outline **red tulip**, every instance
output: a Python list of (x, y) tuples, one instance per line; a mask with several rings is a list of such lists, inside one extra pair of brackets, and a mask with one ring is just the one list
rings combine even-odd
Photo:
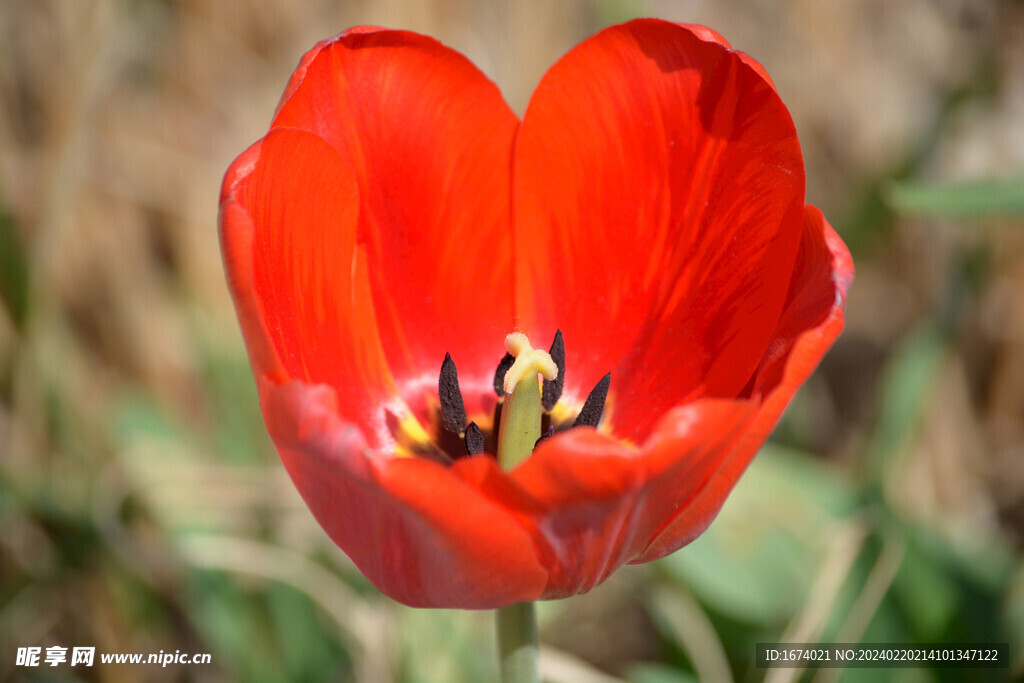
[[(848, 251), (817, 209), (804, 203), (805, 173), (793, 122), (762, 67), (705, 27), (639, 20), (606, 29), (569, 52), (544, 76), (520, 122), (492, 83), (461, 55), (422, 35), (373, 27), (354, 28), (312, 48), (290, 80), (268, 134), (242, 154), (227, 171), (221, 195), (220, 230), (227, 275), (257, 380), (265, 422), (291, 478), (320, 524), (374, 584), (399, 602), (415, 606), (486, 608), (587, 592), (624, 564), (646, 562), (673, 552), (702, 533), (796, 391), (840, 332), (853, 267)], [(505, 472), (489, 453), (457, 458), (439, 416), (437, 372), (447, 352), (456, 364), (466, 413), (493, 448), (494, 377), (505, 334), (517, 330), (545, 346), (559, 328), (565, 334), (564, 394), (551, 415), (561, 429), (539, 443), (527, 461)], [(568, 428), (591, 387), (611, 371), (611, 384), (601, 425)]]

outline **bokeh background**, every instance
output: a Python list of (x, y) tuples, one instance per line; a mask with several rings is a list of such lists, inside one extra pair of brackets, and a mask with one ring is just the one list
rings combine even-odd
[[(407, 609), (380, 596), (320, 530), (289, 483), (262, 426), (252, 379), (223, 279), (215, 228), (221, 175), (235, 155), (264, 133), (284, 84), (301, 54), (318, 40), (356, 24), (378, 24), (429, 33), (467, 55), (495, 80), (520, 114), (543, 71), (574, 44), (608, 24), (644, 15), (708, 24), (767, 66), (796, 122), (808, 168), (808, 201), (821, 206), (854, 252), (857, 269), (845, 333), (803, 390), (707, 535), (667, 560), (625, 569), (586, 597), (542, 605), (542, 668), (548, 681), (658, 683), (704, 681), (1010, 680), (1024, 675), (1024, 147), (1024, 3), (1005, 0), (641, 0), (477, 2), (470, 0), (264, 0), (4, 0), (0, 5), (0, 678), (235, 681), (494, 681), (494, 649), (490, 614)], [(758, 670), (753, 662), (756, 641), (1010, 642), (1010, 670)], [(211, 665), (24, 669), (14, 665), (17, 646), (91, 645), (104, 652), (210, 652)]]

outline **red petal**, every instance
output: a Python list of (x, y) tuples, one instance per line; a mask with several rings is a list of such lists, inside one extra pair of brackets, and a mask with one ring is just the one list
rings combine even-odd
[(233, 162), (226, 173), (221, 193), (219, 222), (221, 247), (225, 268), (227, 283), (233, 299), (254, 372), (257, 378), (266, 375), (283, 382), (287, 377), (287, 373), (267, 332), (260, 305), (256, 298), (254, 264), (254, 243), (256, 231), (252, 218), (247, 209), (238, 203), (234, 195), (237, 187), (253, 170), (259, 160), (263, 142), (261, 139), (245, 151)]
[(364, 257), (356, 247), (357, 190), (352, 171), (329, 145), (311, 133), (290, 129), (273, 130), (230, 168), (226, 179), (221, 223), (227, 269), (258, 378), (265, 373), (278, 382), (294, 379), (346, 388), (339, 406), (345, 419), (358, 426), (373, 446), (393, 443), (384, 408), (403, 414), (376, 332)]
[(616, 436), (642, 442), (659, 416), (676, 404), (702, 396), (736, 397), (755, 371), (782, 310), (799, 241), (804, 189), (802, 160), (792, 121), (773, 88), (746, 56), (728, 49), (711, 34), (656, 20), (639, 20), (610, 28), (581, 44), (555, 65), (542, 80), (525, 115), (515, 149), (516, 310), (526, 331), (545, 339), (559, 326), (565, 334), (568, 358), (567, 395), (581, 398), (604, 372), (612, 369), (613, 409), (608, 421)]
[[(759, 411), (734, 448), (710, 476), (699, 495), (688, 505), (684, 506), (634, 562), (645, 562), (664, 556), (694, 540), (711, 523), (738, 479), (776, 424), (783, 411), (797, 390), (810, 375), (842, 329), (846, 297), (854, 275), (853, 262), (847, 249), (816, 207), (806, 206), (799, 256), (785, 311), (756, 377), (755, 392), (764, 393)], [(671, 497), (670, 489), (661, 493)]]
[[(532, 512), (540, 556), (552, 574), (543, 598), (558, 598), (586, 591), (606, 579), (623, 563), (648, 561), (663, 556), (692, 541), (707, 528), (748, 463), (769, 434), (786, 405), (841, 330), (845, 296), (854, 275), (848, 251), (814, 207), (807, 207), (796, 272), (777, 331), (758, 373), (756, 385), (767, 393), (763, 401), (702, 399), (672, 410), (662, 418), (641, 451), (632, 451), (614, 439), (590, 429), (573, 430), (543, 442), (530, 459), (508, 475), (540, 509)], [(503, 495), (506, 507), (516, 507), (513, 496)]]
[(423, 396), (436, 394), (437, 375), (445, 352), (450, 352), (459, 369), (469, 412), (483, 410), (482, 399), (494, 405), (488, 389), (504, 336), (511, 329), (510, 170), (511, 148), (518, 122), (493, 84), (463, 56), (424, 35), (371, 28), (355, 29), (319, 45), (304, 58), (293, 77), (273, 126), (306, 129), (325, 139), (355, 171), (359, 189), (360, 210), (357, 242), (365, 251), (377, 322), (387, 359), (400, 391), (422, 418), (426, 411)]
[(588, 428), (575, 429), (543, 442), (529, 459), (509, 476), (543, 508), (536, 520), (542, 556), (551, 576), (543, 598), (559, 598), (588, 591), (644, 550), (661, 525), (700, 491), (708, 475), (720, 465), (753, 412), (750, 403), (707, 399), (672, 411), (659, 424), (642, 452), (632, 451), (610, 437)]
[(389, 458), (370, 451), (358, 430), (338, 419), (340, 395), (328, 387), (292, 383), (281, 386), (266, 381), (260, 385), (264, 417), (291, 478), (318, 522), (375, 586), (394, 599), (411, 606), (482, 609), (538, 599), (548, 579), (538, 560), (532, 539), (509, 511), (485, 497), (453, 469), (420, 458)]
[[(702, 40), (709, 42), (716, 42), (726, 48), (732, 47), (726, 39), (714, 30), (702, 25), (683, 23), (679, 23), (678, 25), (689, 30)], [(762, 65), (750, 56), (744, 53), (736, 52), (737, 56), (745, 63), (752, 68), (770, 85), (774, 88), (774, 83)]]

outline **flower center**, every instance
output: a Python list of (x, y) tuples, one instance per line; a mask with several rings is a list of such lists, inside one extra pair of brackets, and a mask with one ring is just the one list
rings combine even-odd
[(492, 382), (498, 401), (492, 414), (468, 416), (460, 388), (456, 365), (450, 354), (446, 354), (441, 366), (438, 383), (438, 405), (430, 426), (425, 430), (414, 417), (415, 430), (403, 421), (392, 425), (401, 452), (448, 464), (461, 457), (483, 455), (497, 456), (503, 468), (509, 469), (525, 459), (540, 442), (558, 432), (581, 426), (597, 427), (602, 417), (610, 382), (610, 372), (599, 380), (577, 413), (574, 407), (560, 401), (563, 392), (566, 360), (563, 335), (559, 329), (548, 351), (533, 348), (525, 334), (517, 332), (507, 335), (505, 342), (506, 353), (499, 362)]

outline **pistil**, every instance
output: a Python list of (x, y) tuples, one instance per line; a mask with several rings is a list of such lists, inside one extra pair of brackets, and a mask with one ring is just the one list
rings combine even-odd
[(539, 349), (532, 348), (526, 335), (519, 332), (508, 334), (505, 340), (506, 351), (516, 359), (506, 373), (503, 384), (505, 394), (512, 394), (520, 382), (528, 378), (536, 379), (538, 373), (542, 375), (549, 380), (555, 380), (558, 375), (558, 367), (549, 353)]
[(521, 333), (512, 333), (505, 338), (506, 351), (516, 359), (505, 375), (503, 386), (507, 395), (502, 408), (498, 439), (498, 460), (503, 469), (512, 469), (530, 455), (541, 434), (542, 407), (539, 374), (548, 380), (554, 380), (558, 375), (558, 368), (550, 354), (542, 350), (533, 349), (525, 335)]

